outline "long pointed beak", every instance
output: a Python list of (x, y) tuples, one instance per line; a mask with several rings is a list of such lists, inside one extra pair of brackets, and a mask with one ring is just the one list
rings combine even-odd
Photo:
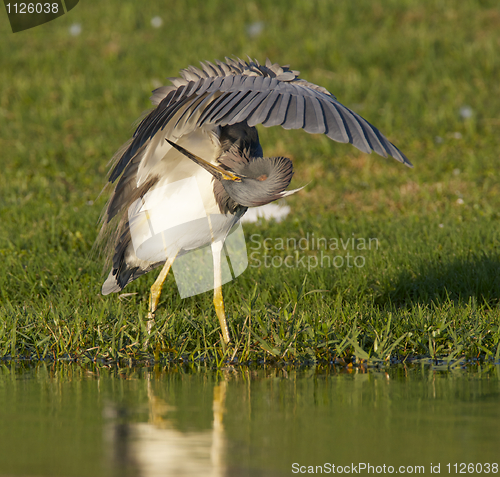
[(185, 149), (169, 140), (170, 139), (165, 140), (173, 147), (197, 164), (202, 167), (218, 179), (221, 180), (229, 180), (237, 182), (241, 182), (243, 176), (240, 176), (211, 163), (191, 153)]

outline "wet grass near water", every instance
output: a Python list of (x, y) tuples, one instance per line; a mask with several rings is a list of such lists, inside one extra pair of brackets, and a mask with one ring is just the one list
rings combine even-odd
[[(214, 0), (203, 2), (165, 2), (165, 8), (118, 1), (79, 6), (54, 22), (13, 35), (4, 21), (0, 26), (0, 151), (0, 359), (108, 361), (201, 360), (220, 365), (225, 362), (333, 362), (382, 364), (397, 360), (431, 359), (446, 363), (500, 360), (500, 285), (498, 136), (500, 131), (499, 41), (500, 11), (495, 1), (431, 2), (404, 1), (320, 2), (242, 2), (230, 5)], [(264, 155), (292, 157), (296, 172), (291, 187), (307, 187), (287, 201), (292, 211), (284, 220), (244, 225), (250, 266), (243, 275), (223, 287), (229, 326), (234, 342), (224, 347), (210, 292), (181, 301), (173, 276), (168, 277), (150, 339), (146, 333), (148, 294), (155, 272), (129, 285), (121, 295), (101, 296), (104, 257), (91, 252), (107, 193), (99, 195), (105, 182), (108, 160), (133, 131), (131, 125), (148, 106), (150, 92), (187, 65), (232, 55), (245, 58), (247, 54), (263, 62), (267, 58), (300, 70), (303, 78), (326, 87), (341, 101), (381, 129), (409, 158), (415, 169), (304, 132), (260, 128)], [(154, 29), (151, 18), (160, 15), (163, 26)], [(82, 26), (77, 37), (70, 33), (73, 24)]]

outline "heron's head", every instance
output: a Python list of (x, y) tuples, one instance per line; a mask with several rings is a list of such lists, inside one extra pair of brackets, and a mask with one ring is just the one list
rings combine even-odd
[(221, 166), (214, 165), (193, 154), (181, 147), (167, 140), (171, 145), (209, 172), (221, 182), (229, 197), (237, 203), (247, 207), (261, 206), (289, 195), (297, 191), (286, 191), (293, 176), (293, 166), (290, 159), (283, 157), (266, 158), (262, 157), (249, 157), (233, 150), (225, 153), (220, 158)]
[(243, 156), (235, 152), (228, 152), (220, 158), (221, 165), (233, 174), (237, 179), (221, 177), (221, 182), (228, 195), (236, 202), (247, 207), (261, 206), (288, 195), (286, 190), (289, 185), (293, 175), (293, 166), (290, 159), (283, 157), (274, 157), (268, 158)]

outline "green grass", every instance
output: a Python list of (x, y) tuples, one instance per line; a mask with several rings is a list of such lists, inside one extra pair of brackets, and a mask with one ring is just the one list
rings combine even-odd
[[(377, 363), (395, 359), (500, 359), (500, 206), (498, 156), (500, 96), (500, 9), (496, 1), (342, 0), (338, 1), (294, 0), (238, 2), (206, 1), (135, 2), (111, 0), (104, 2), (82, 2), (66, 16), (31, 30), (12, 35), (5, 14), (0, 26), (0, 153), (0, 358), (149, 359), (205, 359), (215, 365), (232, 358), (241, 361), (322, 361), (360, 359)], [(132, 124), (149, 105), (149, 92), (186, 65), (232, 55), (289, 64), (307, 80), (320, 84), (381, 129), (413, 161), (414, 169), (305, 132), (260, 128), (265, 154), (293, 157), (296, 173), (292, 186), (309, 185), (288, 201), (293, 211), (285, 221), (245, 225), (248, 244), (253, 233), (274, 246), (266, 253), (277, 262), (297, 252), (305, 260), (295, 267), (252, 267), (223, 290), (234, 345), (227, 349), (221, 342), (211, 292), (181, 301), (172, 276), (167, 281), (153, 333), (146, 346), (145, 321), (149, 290), (155, 274), (141, 278), (124, 289), (130, 297), (101, 296), (103, 258), (91, 253), (106, 195), (98, 196), (105, 182), (108, 160), (133, 131)], [(311, 237), (331, 239), (376, 238), (379, 247), (355, 252), (363, 266), (312, 268), (300, 265), (321, 256), (321, 250), (278, 249), (279, 239)], [(262, 34), (250, 39), (246, 27), (255, 22), (264, 22)], [(74, 38), (67, 33), (71, 23), (81, 23), (82, 33)], [(165, 22), (160, 29), (151, 28), (150, 19), (158, 14)], [(459, 112), (467, 105), (473, 116), (464, 119)], [(330, 252), (347, 260), (347, 250)]]

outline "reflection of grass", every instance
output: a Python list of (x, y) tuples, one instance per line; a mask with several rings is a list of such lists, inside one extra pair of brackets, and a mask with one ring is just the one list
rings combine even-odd
[[(153, 4), (109, 1), (92, 7), (81, 4), (66, 16), (35, 29), (13, 35), (5, 21), (1, 27), (0, 149), (3, 153), (0, 180), (0, 356), (63, 356), (104, 357), (199, 356), (212, 359), (235, 356), (240, 359), (328, 359), (353, 355), (375, 359), (399, 356), (499, 357), (499, 201), (498, 146), (500, 100), (498, 42), (499, 17), (496, 2), (380, 2), (223, 2), (212, 0), (203, 3), (177, 2), (161, 13)], [(132, 283), (124, 292), (138, 294), (123, 300), (100, 296), (102, 259), (90, 255), (104, 198), (96, 199), (103, 185), (107, 161), (130, 134), (130, 125), (148, 105), (147, 98), (158, 82), (200, 59), (222, 58), (231, 54), (273, 59), (301, 70), (303, 77), (326, 87), (386, 133), (417, 166), (412, 171), (391, 160), (365, 155), (347, 145), (336, 144), (323, 137), (273, 128), (260, 130), (265, 153), (293, 157), (297, 172), (292, 186), (310, 185), (289, 200), (293, 213), (284, 222), (245, 226), (246, 234), (259, 233), (264, 238), (318, 236), (379, 238), (380, 248), (364, 252), (364, 268), (249, 268), (240, 278), (224, 287), (226, 307), (236, 347), (223, 351), (210, 293), (180, 301), (172, 277), (168, 279), (150, 347), (143, 352), (147, 295), (154, 274)], [(261, 36), (247, 38), (246, 24), (265, 22)], [(73, 22), (82, 24), (82, 34), (73, 38), (67, 31)], [(165, 24), (157, 30), (150, 26), (150, 18), (161, 15)], [(465, 105), (472, 107), (473, 116), (463, 120), (458, 111)]]

